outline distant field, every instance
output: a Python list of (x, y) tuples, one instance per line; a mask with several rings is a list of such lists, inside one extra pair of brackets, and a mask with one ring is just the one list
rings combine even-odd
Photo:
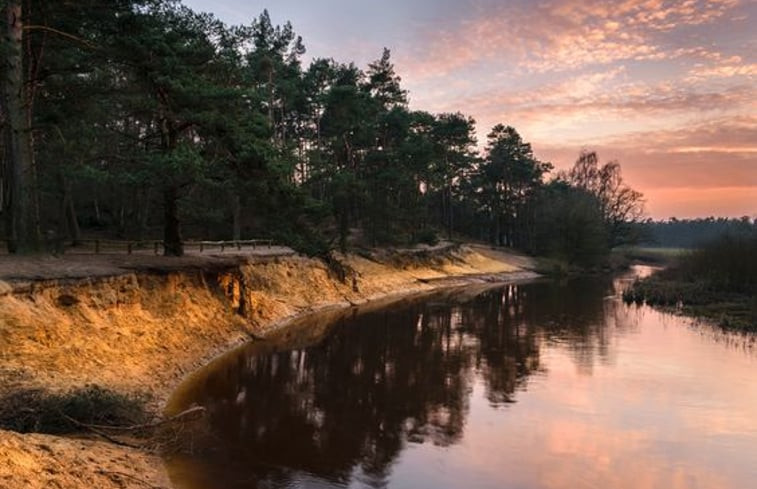
[(666, 264), (678, 258), (691, 250), (686, 248), (658, 247), (624, 247), (618, 249), (617, 252), (625, 256), (630, 260), (655, 263)]

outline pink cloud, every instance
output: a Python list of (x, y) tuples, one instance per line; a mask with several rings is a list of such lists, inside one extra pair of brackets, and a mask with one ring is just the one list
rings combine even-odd
[(479, 63), (507, 61), (524, 72), (547, 72), (573, 70), (590, 65), (603, 65), (626, 60), (659, 60), (673, 58), (682, 54), (678, 48), (666, 48), (659, 42), (658, 33), (672, 31), (687, 26), (708, 24), (724, 17), (741, 3), (737, 0), (690, 0), (670, 3), (657, 0), (619, 2), (604, 0), (551, 0), (535, 6), (529, 2), (525, 6), (510, 3), (484, 10), (477, 16), (441, 31), (436, 30), (422, 33), (418, 49), (402, 60), (414, 77), (423, 78), (443, 75)]

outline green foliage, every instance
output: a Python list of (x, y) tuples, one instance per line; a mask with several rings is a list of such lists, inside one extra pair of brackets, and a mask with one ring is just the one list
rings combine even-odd
[(427, 229), (419, 231), (415, 234), (415, 242), (428, 245), (433, 246), (439, 243), (439, 238), (437, 234), (434, 230), (430, 229)]
[(537, 254), (562, 260), (569, 264), (588, 267), (600, 264), (608, 256), (609, 250), (601, 213), (596, 199), (586, 191), (573, 187), (562, 181), (555, 181), (541, 189), (535, 201), (535, 227), (532, 245), (532, 251)]
[[(224, 239), (272, 237), (307, 254), (325, 256), (333, 248), (437, 242), (438, 235), (471, 237), (559, 257), (573, 265), (593, 263), (606, 252), (597, 242), (596, 209), (607, 209), (602, 192), (544, 189), (544, 180), (553, 167), (536, 159), (530, 144), (512, 127), (499, 124), (492, 129), (483, 156), (476, 149), (475, 120), (459, 112), (436, 114), (408, 109), (408, 96), (387, 48), (365, 68), (320, 58), (303, 67), (304, 45), (290, 23), (275, 26), (266, 10), (247, 25), (230, 26), (171, 0), (134, 0), (66, 2), (39, 0), (28, 22), (66, 33), (62, 36), (29, 30), (29, 52), (45, 54), (28, 58), (25, 72), (40, 75), (28, 83), (37, 90), (32, 111), (41, 195), (41, 226), (76, 241), (81, 223), (82, 231), (138, 239), (153, 238), (162, 227), (167, 252), (180, 255), (184, 237)], [(619, 183), (619, 165), (589, 171), (612, 185)]]
[(90, 386), (63, 393), (52, 393), (39, 390), (25, 390), (15, 391), (0, 398), (0, 428), (21, 433), (38, 433), (61, 434), (75, 433), (83, 430), (80, 424), (108, 426), (130, 426), (145, 423), (148, 419), (144, 398), (124, 395), (95, 386)]
[(552, 169), (552, 164), (539, 161), (535, 158), (530, 144), (524, 141), (512, 126), (496, 125), (489, 135), (485, 159), (477, 176), (481, 187), (480, 194), (482, 202), (491, 215), (495, 224), (492, 238), (498, 244), (509, 246), (522, 246), (526, 238), (525, 223), (528, 218), (527, 207), (537, 189), (541, 186), (544, 175)]

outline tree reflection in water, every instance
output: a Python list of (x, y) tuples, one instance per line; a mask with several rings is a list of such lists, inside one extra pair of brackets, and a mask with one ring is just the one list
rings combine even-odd
[(487, 290), (473, 297), (446, 293), (340, 319), (327, 334), (312, 345), (288, 351), (286, 342), (262, 342), (214, 367), (182, 402), (186, 406), (195, 403), (208, 407), (211, 436), (194, 438), (192, 455), (175, 458), (173, 466), (182, 487), (221, 488), (286, 487), (304, 479), (316, 481), (306, 487), (348, 486), (357, 477), (361, 486), (380, 487), (386, 486), (393, 463), (408, 444), (431, 443), (442, 447), (458, 443), (463, 436), (471, 391), (478, 378), (485, 386), (487, 400), (496, 407), (517, 401), (517, 390), (525, 389), (528, 377), (542, 370), (539, 351), (544, 342), (569, 341), (578, 367), (590, 369), (596, 355), (605, 358), (609, 355), (604, 327), (610, 303), (602, 300), (612, 284), (595, 279), (566, 285), (544, 282)]

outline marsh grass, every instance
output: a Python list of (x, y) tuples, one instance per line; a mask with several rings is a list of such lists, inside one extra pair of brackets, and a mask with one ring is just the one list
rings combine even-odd
[(659, 265), (673, 265), (680, 258), (691, 251), (683, 248), (644, 247), (640, 247), (634, 246), (632, 247), (623, 247), (617, 249), (617, 253), (621, 255), (626, 259), (632, 262), (638, 262)]
[(687, 314), (712, 319), (724, 327), (757, 332), (757, 235), (724, 235), (699, 249), (683, 253), (674, 265), (650, 277), (638, 281), (623, 294), (626, 302), (645, 302), (651, 305), (676, 308)]

